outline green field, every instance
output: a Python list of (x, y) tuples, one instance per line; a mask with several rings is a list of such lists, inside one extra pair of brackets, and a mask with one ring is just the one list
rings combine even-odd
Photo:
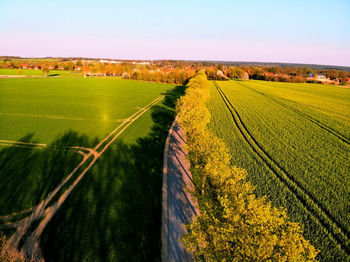
[[(40, 236), (40, 247), (46, 261), (91, 261), (160, 260), (161, 195), (163, 150), (167, 133), (175, 115), (174, 109), (176, 100), (183, 92), (183, 88), (171, 85), (111, 79), (83, 78), (17, 78), (15, 79), (0, 79), (0, 188), (2, 194), (0, 201), (0, 230), (10, 236), (16, 231), (7, 225), (25, 218), (29, 213), (21, 213), (14, 216), (2, 226), (2, 216), (28, 209), (39, 204), (76, 168), (78, 169), (63, 187), (59, 189), (57, 194), (47, 201), (47, 206), (54, 205), (84, 172), (88, 168), (86, 173), (47, 225)], [(33, 232), (44, 219), (40, 218), (31, 224), (28, 231)], [(94, 149), (100, 156), (94, 163), (94, 155), (89, 154), (87, 149)], [(84, 150), (72, 149), (71, 146), (86, 147)], [(35, 143), (48, 144), (43, 146)], [(162, 100), (155, 100), (162, 96)]]
[(306, 238), (310, 240), (321, 252), (319, 258), (324, 261), (345, 261), (349, 259), (350, 245), (349, 241), (350, 223), (349, 203), (350, 195), (350, 183), (349, 179), (350, 167), (350, 90), (345, 88), (313, 84), (276, 83), (259, 81), (228, 81), (226, 82), (217, 82), (218, 86), (212, 84), (210, 101), (208, 105), (212, 116), (210, 127), (219, 137), (223, 138), (230, 149), (233, 159), (233, 164), (247, 169), (249, 174), (248, 179), (257, 187), (255, 192), (259, 195), (266, 195), (275, 205), (285, 207), (293, 221), (299, 222), (304, 229)]
[[(11, 69), (0, 69), (0, 75), (16, 75), (35, 76), (44, 76), (44, 73), (40, 70), (25, 69), (21, 69), (22, 72), (20, 74), (19, 70)], [(50, 70), (48, 74), (48, 76), (80, 76), (82, 75), (78, 72), (75, 72), (59, 70)]]
[(117, 126), (141, 108), (152, 101), (168, 89), (169, 85), (122, 80), (91, 78), (29, 78), (31, 79), (0, 79), (0, 140), (16, 140), (28, 134), (34, 134), (33, 139), (41, 143), (48, 143), (66, 131), (71, 130), (93, 137), (103, 138)]

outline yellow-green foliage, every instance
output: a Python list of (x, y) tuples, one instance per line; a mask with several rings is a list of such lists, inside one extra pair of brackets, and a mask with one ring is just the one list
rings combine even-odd
[(207, 81), (206, 76), (204, 72), (199, 72), (196, 76), (190, 80), (187, 86), (186, 95), (184, 96), (178, 101), (177, 106), (178, 116), (180, 120), (181, 124), (186, 132), (189, 140), (196, 137), (196, 135), (200, 134), (207, 126), (210, 120), (210, 114), (206, 106), (206, 103), (209, 98), (209, 87)]
[(225, 143), (214, 135), (207, 127), (211, 115), (205, 106), (209, 96), (208, 82), (204, 73), (200, 72), (189, 82), (185, 96), (180, 99), (177, 106), (179, 123), (185, 131), (187, 136), (187, 144), (193, 177), (201, 214), (187, 226), (189, 233), (183, 236), (182, 240), (189, 251), (194, 253), (195, 260), (216, 261), (314, 261), (318, 252), (302, 235), (302, 231), (299, 225), (289, 220), (284, 210), (273, 207), (263, 198), (257, 198), (254, 193), (254, 188), (250, 183), (245, 181), (246, 171), (231, 165), (231, 156)]

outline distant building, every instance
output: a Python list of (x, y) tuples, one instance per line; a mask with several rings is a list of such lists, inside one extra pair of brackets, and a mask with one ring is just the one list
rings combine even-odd
[(129, 78), (129, 74), (127, 72), (123, 72), (122, 74), (122, 78)]
[(320, 81), (328, 80), (327, 79), (327, 77), (325, 75), (321, 74), (320, 74), (316, 76), (316, 79)]
[(113, 64), (118, 63), (122, 63), (119, 61), (105, 60), (101, 59), (100, 62), (103, 63), (109, 63)]
[(150, 62), (146, 61), (141, 62), (137, 62), (133, 61), (132, 64), (145, 65), (150, 65)]
[[(308, 81), (317, 82), (321, 82), (325, 84), (336, 84), (336, 81), (333, 81), (326, 77), (326, 75), (322, 74), (314, 74), (310, 73), (308, 78), (307, 76), (306, 80)], [(312, 75), (311, 77), (310, 75)]]

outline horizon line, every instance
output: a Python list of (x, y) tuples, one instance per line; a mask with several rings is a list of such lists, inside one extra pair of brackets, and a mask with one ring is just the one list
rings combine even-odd
[(175, 59), (173, 58), (169, 59), (165, 58), (159, 59), (141, 59), (121, 58), (99, 57), (95, 57), (73, 56), (26, 56), (6, 55), (0, 55), (0, 57), (10, 57), (24, 59), (34, 59), (57, 58), (61, 58), (72, 59), (76, 58), (87, 59), (105, 59), (112, 60), (135, 61), (174, 61), (197, 62), (212, 62), (221, 63), (219, 62), (228, 63), (234, 63), (267, 64), (285, 64), (298, 65), (323, 66), (344, 67), (350, 69), (350, 65), (328, 64), (307, 63), (295, 62), (267, 61), (254, 61), (232, 60), (215, 60), (207, 59), (209, 60), (201, 59)]

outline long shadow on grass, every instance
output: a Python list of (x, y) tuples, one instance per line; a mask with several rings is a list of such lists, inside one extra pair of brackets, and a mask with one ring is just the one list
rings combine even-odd
[(75, 151), (66, 149), (70, 146), (78, 144), (85, 144), (88, 138), (71, 131), (65, 134), (47, 147), (38, 149), (30, 144), (35, 142), (33, 139), (33, 134), (28, 135), (19, 140), (17, 146), (5, 147), (0, 147), (0, 216), (22, 211), (32, 207), (40, 203), (74, 168), (83, 157)]
[(162, 171), (164, 146), (168, 131), (175, 117), (174, 109), (177, 98), (184, 93), (184, 87), (178, 87), (167, 93), (162, 106), (153, 106), (151, 115), (154, 124), (148, 136), (139, 139), (133, 144), (127, 144), (122, 141), (114, 142), (89, 171), (58, 212), (45, 230), (41, 238), (40, 245), (46, 261), (160, 261), (161, 237), (161, 213)]

